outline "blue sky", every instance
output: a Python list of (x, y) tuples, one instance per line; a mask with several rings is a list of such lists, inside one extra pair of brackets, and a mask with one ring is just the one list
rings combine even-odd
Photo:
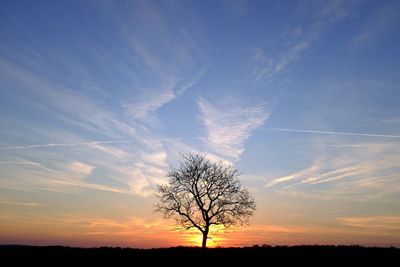
[[(400, 199), (400, 87), (400, 4), (396, 1), (107, 1), (4, 1), (0, 10), (0, 206), (4, 232), (0, 231), (2, 242), (55, 243), (86, 245), (109, 244), (140, 246), (168, 245), (171, 237), (150, 242), (135, 232), (121, 231), (120, 239), (111, 240), (111, 228), (152, 222), (148, 228), (167, 232), (152, 211), (154, 185), (164, 182), (169, 165), (175, 165), (180, 152), (203, 152), (214, 160), (222, 159), (235, 164), (242, 173), (242, 182), (257, 197), (258, 209), (250, 229), (236, 245), (251, 243), (355, 243), (385, 245), (400, 245), (400, 210), (398, 206)], [(68, 238), (63, 239), (57, 232), (46, 232), (43, 222), (63, 231), (67, 225), (75, 225)], [(107, 221), (110, 232), (101, 227), (95, 231), (87, 226)], [(30, 231), (18, 223), (26, 220), (34, 225)], [(16, 238), (27, 231), (29, 238), (22, 240)], [(252, 235), (251, 229), (266, 234)], [(84, 223), (70, 218), (83, 218)], [(88, 243), (77, 236), (84, 236)]]

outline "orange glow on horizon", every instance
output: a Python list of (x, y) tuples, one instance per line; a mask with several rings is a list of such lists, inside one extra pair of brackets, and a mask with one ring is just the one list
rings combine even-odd
[[(228, 241), (229, 231), (228, 231), (222, 226), (214, 226), (210, 228), (210, 230), (207, 242), (207, 247), (222, 247), (226, 246), (226, 241)], [(193, 228), (188, 231), (182, 232), (184, 236), (184, 246), (194, 246), (201, 247), (203, 239), (202, 233), (198, 230)]]
[[(183, 246), (200, 247), (202, 242), (202, 235), (196, 228), (189, 231), (176, 231), (175, 224), (152, 218), (145, 219), (134, 217), (127, 217), (123, 219), (109, 219), (93, 216), (86, 216), (82, 214), (67, 214), (63, 216), (36, 215), (27, 217), (3, 214), (0, 218), (0, 228), (1, 244), (55, 245), (63, 245), (83, 247), (95, 247), (104, 246), (142, 248), (170, 247)], [(337, 221), (337, 225), (301, 225), (254, 224), (244, 227), (238, 227), (226, 230), (222, 228), (212, 228), (207, 243), (207, 247), (238, 247), (258, 245), (292, 245), (315, 244), (352, 244), (386, 246), (399, 246), (399, 232), (389, 232), (393, 229), (398, 229), (399, 217), (378, 216), (368, 217), (344, 217)], [(376, 236), (384, 236), (385, 240), (377, 241)]]
[[(203, 239), (203, 237), (201, 233), (200, 232), (198, 233), (188, 233), (185, 239), (185, 243), (184, 245), (188, 246), (192, 246), (201, 247)], [(223, 247), (226, 239), (220, 235), (209, 235), (207, 242), (207, 247)]]

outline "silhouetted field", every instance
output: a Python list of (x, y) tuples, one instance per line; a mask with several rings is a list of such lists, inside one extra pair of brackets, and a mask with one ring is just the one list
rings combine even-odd
[(84, 264), (92, 265), (127, 266), (146, 266), (152, 264), (156, 264), (180, 266), (227, 266), (231, 265), (236, 266), (399, 266), (400, 260), (400, 248), (371, 248), (356, 246), (295, 246), (291, 247), (281, 246), (270, 247), (266, 246), (261, 247), (257, 246), (240, 248), (213, 248), (203, 251), (199, 248), (182, 247), (158, 249), (111, 248), (107, 247), (97, 248), (78, 248), (55, 246), (42, 247), (30, 246), (0, 246), (0, 258), (3, 266), (30, 266), (34, 265), (49, 266), (80, 266)]

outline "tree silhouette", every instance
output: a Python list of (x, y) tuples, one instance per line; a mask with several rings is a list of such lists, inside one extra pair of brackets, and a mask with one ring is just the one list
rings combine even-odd
[(225, 228), (235, 225), (243, 225), (253, 213), (255, 211), (256, 205), (254, 200), (247, 190), (242, 188), (238, 178), (239, 174), (237, 169), (230, 165), (219, 162), (212, 162), (201, 154), (183, 154), (179, 168), (174, 168), (168, 173), (169, 181), (167, 185), (158, 185), (156, 195), (160, 199), (155, 208), (155, 211), (162, 213), (165, 218), (174, 218), (179, 226), (186, 230), (193, 228), (197, 229), (203, 234), (202, 244), (202, 248), (206, 248), (206, 245), (210, 227), (219, 225)]

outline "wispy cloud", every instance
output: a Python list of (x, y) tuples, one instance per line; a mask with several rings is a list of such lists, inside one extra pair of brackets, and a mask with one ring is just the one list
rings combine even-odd
[[(64, 131), (49, 131), (39, 127), (32, 126), (28, 127), (34, 134), (34, 140), (56, 140), (61, 142), (25, 145), (12, 145), (1, 147), (0, 151), (7, 151), (30, 150), (44, 148), (75, 148), (56, 155), (44, 149), (38, 154), (22, 157), (22, 161), (33, 158), (42, 162), (46, 162), (46, 167), (39, 164), (17, 169), (9, 166), (0, 186), (7, 188), (32, 191), (37, 190), (45, 190), (59, 192), (76, 192), (82, 189), (100, 190), (125, 194), (136, 194), (142, 196), (150, 196), (155, 184), (160, 181), (161, 174), (154, 171), (146, 171), (146, 164), (142, 158), (136, 156), (143, 154), (161, 153), (164, 149), (160, 141), (146, 126), (134, 121), (127, 122), (111, 110), (105, 109), (95, 100), (78, 91), (67, 88), (61, 84), (56, 89), (48, 78), (25, 68), (0, 58), (0, 68), (6, 73), (8, 78), (23, 85), (25, 92), (31, 96), (31, 101), (52, 116), (72, 127), (76, 133), (88, 132), (92, 135), (106, 136), (110, 140), (92, 141), (85, 141), (82, 135)], [(103, 179), (95, 179), (89, 182), (85, 180), (86, 176), (76, 175), (66, 162), (81, 162), (87, 160), (89, 165), (99, 167), (105, 171), (109, 183), (105, 183)], [(137, 166), (133, 173), (139, 173), (143, 176), (126, 175), (123, 177), (114, 167), (124, 168), (128, 164), (132, 166)], [(184, 91), (193, 83), (183, 82), (175, 89)], [(133, 143), (136, 149), (134, 154), (130, 146), (115, 147), (115, 145)], [(71, 140), (83, 140), (80, 142), (65, 142)], [(112, 183), (113, 179), (119, 181), (118, 185)], [(99, 150), (104, 153), (92, 153)], [(80, 153), (73, 152), (79, 149)], [(6, 162), (15, 162), (8, 159)]]
[(344, 199), (361, 202), (366, 201), (389, 201), (398, 201), (398, 193), (399, 188), (396, 179), (400, 171), (398, 164), (399, 159), (398, 152), (399, 147), (395, 145), (389, 146), (385, 144), (380, 145), (369, 146), (359, 143), (360, 146), (345, 146), (331, 147), (327, 150), (323, 149), (323, 139), (316, 142), (321, 145), (317, 150), (312, 152), (312, 156), (315, 160), (313, 164), (303, 169), (283, 176), (279, 176), (266, 182), (265, 187), (269, 188), (273, 188), (282, 194), (296, 198), (317, 199), (322, 199), (334, 201), (340, 201)]
[(285, 176), (274, 179), (268, 182), (265, 186), (267, 188), (283, 183), (289, 182), (293, 182), (294, 180), (305, 179), (305, 178), (313, 175), (318, 171), (321, 169), (320, 164), (317, 164), (317, 163), (313, 165), (312, 166), (298, 172)]
[[(78, 193), (85, 189), (112, 192), (122, 194), (130, 194), (145, 197), (151, 196), (153, 192), (155, 185), (164, 182), (167, 166), (166, 162), (168, 153), (161, 147), (163, 146), (158, 147), (154, 140), (151, 150), (145, 147), (140, 149), (140, 154), (132, 154), (124, 152), (111, 150), (111, 153), (106, 149), (105, 153), (98, 153), (98, 145), (85, 148), (81, 146), (72, 150), (66, 150), (63, 154), (55, 153), (50, 150), (42, 151), (40, 155), (30, 151), (21, 156), (21, 159), (33, 157), (41, 160), (42, 164), (33, 164), (27, 161), (4, 161), (4, 168), (2, 168), (2, 179), (0, 182), (0, 187), (14, 189), (12, 190), (32, 191), (43, 190), (62, 193)], [(98, 172), (97, 175), (92, 175), (95, 168), (99, 168), (102, 172)], [(19, 164), (22, 162), (27, 164)], [(90, 180), (86, 179), (90, 176)]]
[(267, 79), (271, 78), (275, 75), (279, 74), (288, 66), (299, 57), (302, 52), (308, 49), (311, 45), (309, 41), (303, 40), (298, 43), (294, 44), (287, 49), (283, 54), (275, 57), (267, 55), (262, 49), (256, 49), (255, 53), (254, 58), (256, 62), (256, 69), (255, 74), (257, 80)]
[[(112, 178), (124, 184), (128, 187), (127, 193), (144, 197), (148, 197), (153, 194), (156, 183), (157, 184), (165, 183), (166, 179), (166, 168), (165, 164), (162, 160), (157, 162), (138, 161), (132, 166), (117, 166), (112, 168), (113, 172)], [(158, 158), (163, 157), (161, 154), (152, 159)]]
[[(85, 188), (146, 196), (151, 195), (155, 184), (162, 180), (170, 152), (165, 149), (155, 129), (149, 126), (159, 123), (158, 110), (176, 99), (198, 83), (208, 69), (207, 59), (201, 55), (200, 37), (196, 22), (183, 19), (184, 23), (176, 27), (179, 22), (171, 18), (161, 6), (152, 2), (132, 2), (125, 6), (130, 15), (123, 19), (118, 15), (120, 6), (114, 3), (97, 6), (92, 10), (107, 19), (119, 42), (109, 42), (109, 36), (101, 34), (94, 39), (88, 37), (79, 47), (65, 46), (49, 47), (38, 38), (33, 38), (28, 47), (19, 49), (5, 43), (7, 50), (0, 59), (1, 78), (18, 87), (21, 99), (28, 104), (26, 110), (36, 109), (40, 114), (41, 122), (52, 120), (59, 122), (50, 129), (41, 124), (35, 126), (30, 122), (9, 120), (15, 123), (17, 129), (9, 128), (21, 137), (11, 137), (3, 142), (0, 148), (7, 171), (0, 185), (5, 187), (24, 190), (46, 190), (62, 192), (76, 191)], [(89, 166), (94, 166), (103, 172), (90, 177), (90, 182), (85, 179), (77, 179), (91, 174), (94, 168)], [(21, 161), (36, 161), (42, 164), (15, 163), (14, 155), (21, 155)], [(22, 134), (28, 127), (36, 130), (28, 135)], [(63, 69), (62, 79), (58, 72), (58, 68)], [(111, 83), (113, 94), (109, 93)], [(77, 161), (87, 165), (77, 165)]]
[(359, 136), (366, 137), (373, 137), (392, 138), (400, 138), (400, 135), (392, 135), (380, 134), (360, 133), (343, 132), (331, 131), (327, 131), (309, 130), (297, 129), (279, 128), (268, 128), (268, 130), (285, 132), (304, 133), (320, 134), (339, 135)]
[(367, 174), (377, 169), (377, 167), (372, 164), (367, 162), (368, 163), (362, 163), (346, 167), (341, 168), (331, 171), (322, 171), (322, 168), (319, 169), (317, 175), (311, 175), (308, 177), (302, 177), (306, 179), (302, 179), (299, 183), (293, 184), (285, 188), (286, 189), (299, 184), (309, 184), (313, 185), (330, 182), (346, 178), (359, 176), (363, 174)]
[(167, 152), (165, 151), (159, 151), (157, 152), (151, 153), (147, 153), (142, 156), (143, 161), (156, 166), (160, 166), (164, 167), (166, 166)]
[(105, 146), (98, 144), (93, 144), (90, 146), (113, 157), (122, 159), (130, 157), (128, 156), (130, 155), (126, 152), (124, 150), (109, 146)]
[(135, 127), (117, 118), (115, 114), (98, 106), (93, 100), (77, 91), (60, 84), (56, 87), (54, 87), (51, 77), (47, 77), (30, 70), (30, 68), (35, 69), (39, 66), (21, 66), (1, 58), (0, 59), (0, 68), (7, 77), (15, 83), (23, 86), (23, 91), (27, 97), (30, 97), (30, 101), (34, 103), (42, 109), (49, 111), (54, 116), (62, 119), (63, 122), (87, 130), (111, 136), (115, 136), (118, 131), (123, 133), (131, 137), (136, 131)]
[(53, 147), (58, 147), (79, 146), (88, 146), (100, 144), (112, 144), (125, 143), (129, 143), (133, 141), (127, 140), (111, 140), (109, 141), (96, 141), (77, 143), (60, 143), (40, 144), (33, 145), (19, 146), (12, 146), (4, 147), (0, 148), (0, 150), (7, 150), (26, 149), (40, 148)]
[(40, 165), (39, 163), (26, 161), (4, 161), (0, 162), (0, 164), (13, 164), (20, 165), (18, 164), (25, 165)]
[(208, 146), (214, 151), (224, 157), (238, 159), (241, 154), (244, 150), (244, 143), (249, 137), (253, 130), (254, 130), (263, 124), (269, 117), (269, 113), (266, 109), (265, 105), (259, 105), (248, 107), (244, 107), (237, 101), (228, 100), (226, 101), (220, 101), (214, 104), (202, 98), (197, 101), (201, 114), (201, 120), (205, 127), (207, 132), (207, 136), (204, 140), (207, 146)]
[(343, 225), (360, 228), (367, 229), (371, 231), (383, 231), (390, 235), (392, 231), (400, 232), (400, 216), (385, 216), (379, 215), (381, 216), (362, 216), (342, 217), (337, 219), (338, 222)]
[(44, 205), (39, 203), (33, 202), (26, 202), (10, 201), (0, 201), (0, 205), (8, 205), (17, 206), (34, 207), (43, 207)]
[(95, 168), (96, 167), (82, 162), (75, 161), (70, 164), (70, 169), (74, 171), (75, 172), (81, 173), (87, 176), (90, 175)]
[(361, 32), (354, 37), (353, 42), (353, 49), (359, 49), (368, 45), (375, 42), (379, 41), (380, 36), (394, 27), (399, 18), (400, 5), (395, 1), (384, 5), (374, 11), (364, 24)]
[(157, 120), (156, 112), (162, 107), (177, 98), (190, 88), (196, 84), (207, 71), (208, 65), (199, 55), (202, 49), (195, 44), (198, 43), (196, 32), (198, 31), (190, 30), (192, 24), (188, 21), (185, 21), (186, 26), (175, 27), (171, 27), (171, 22), (166, 15), (165, 11), (158, 5), (149, 1), (132, 3), (132, 13), (134, 14), (131, 19), (132, 23), (126, 28), (131, 30), (124, 33), (123, 38), (129, 40), (130, 46), (135, 55), (136, 60), (132, 62), (133, 67), (140, 65), (141, 78), (141, 82), (134, 86), (134, 94), (123, 100), (122, 105), (128, 114), (135, 119), (147, 124), (154, 124)]
[(174, 90), (174, 83), (169, 85), (164, 85), (168, 87), (161, 89), (156, 90), (148, 88), (143, 90), (143, 92), (140, 96), (135, 99), (133, 103), (125, 103), (122, 105), (134, 119), (146, 119), (150, 116), (154, 115), (157, 110), (164, 105), (173, 100), (176, 96)]
[(338, 0), (336, 1), (322, 2), (322, 5), (317, 5), (307, 11), (304, 15), (308, 16), (312, 19), (312, 23), (309, 25), (296, 25), (284, 32), (277, 41), (280, 45), (280, 50), (270, 52), (271, 49), (257, 48), (253, 56), (255, 66), (254, 74), (257, 80), (268, 80), (281, 73), (290, 65), (298, 59), (304, 51), (308, 50), (316, 42), (323, 32), (325, 32), (329, 26), (336, 22), (349, 16), (354, 4), (349, 1), (342, 1)]
[(13, 173), (6, 173), (0, 185), (2, 188), (6, 188), (21, 191), (34, 192), (39, 190), (42, 191), (47, 191), (61, 193), (78, 193), (85, 189), (117, 193), (122, 194), (133, 194), (127, 187), (125, 188), (89, 182), (85, 181), (86, 174), (84, 177), (75, 175), (77, 173), (70, 173), (66, 170), (52, 170), (46, 167), (46, 170), (40, 170), (40, 171), (31, 169), (27, 170), (20, 169), (11, 171)]
[(140, 90), (140, 91), (131, 102), (124, 102), (122, 105), (127, 111), (129, 115), (136, 119), (144, 121), (148, 121), (152, 119), (156, 116), (156, 112), (162, 107), (175, 99), (181, 95), (187, 90), (194, 86), (201, 78), (206, 72), (208, 68), (207, 64), (206, 66), (197, 70), (195, 75), (192, 78), (181, 81), (174, 79), (169, 78), (162, 82), (160, 86), (156, 88), (147, 88)]

